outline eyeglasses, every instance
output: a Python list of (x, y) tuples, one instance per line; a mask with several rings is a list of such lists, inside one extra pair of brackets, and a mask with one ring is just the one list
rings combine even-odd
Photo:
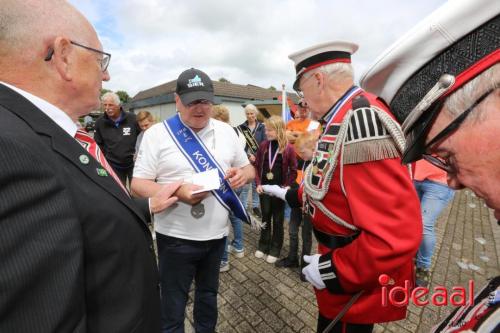
[[(439, 133), (431, 140), (427, 143), (425, 147), (425, 151), (429, 151), (432, 146), (436, 143), (441, 141), (452, 134), (457, 130), (474, 108), (475, 108), (490, 94), (497, 88), (495, 87), (486, 92), (482, 95), (467, 109), (455, 119)], [(453, 165), (448, 158), (444, 159), (440, 157), (433, 155), (424, 153), (422, 156), (425, 160), (437, 167), (451, 174), (456, 173), (456, 169)]]
[(195, 106), (199, 104), (206, 105), (212, 105), (212, 103), (211, 101), (202, 99), (203, 100), (197, 100), (187, 104), (187, 107), (191, 107)]
[[(295, 89), (294, 89), (296, 93), (301, 99), (305, 97), (304, 96), (303, 92), (300, 88), (300, 84), (299, 83), (299, 87)], [(302, 85), (309, 79), (315, 75), (313, 74), (305, 78), (303, 82), (302, 81)]]
[(426, 154), (422, 154), (422, 158), (431, 164), (443, 170), (449, 174), (455, 174), (456, 172), (456, 168), (452, 165), (454, 164), (450, 163), (449, 158), (442, 158), (438, 156), (434, 155)]
[[(104, 52), (100, 50), (83, 45), (73, 41), (70, 41), (70, 43), (76, 46), (98, 53), (102, 55), (102, 59), (99, 59), (102, 72), (106, 71), (109, 65), (111, 57), (111, 54), (109, 53)], [(53, 48), (49, 48), (47, 55), (44, 59), (45, 61), (49, 61), (51, 60), (54, 53), (54, 49)]]

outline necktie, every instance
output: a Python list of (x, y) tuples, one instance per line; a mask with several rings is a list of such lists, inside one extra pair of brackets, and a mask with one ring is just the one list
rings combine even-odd
[(107, 161), (104, 155), (99, 147), (93, 138), (86, 132), (82, 129), (78, 129), (75, 135), (75, 139), (82, 145), (82, 147), (90, 153), (106, 170), (115, 180), (124, 191), (129, 195), (129, 193), (120, 180), (112, 168)]

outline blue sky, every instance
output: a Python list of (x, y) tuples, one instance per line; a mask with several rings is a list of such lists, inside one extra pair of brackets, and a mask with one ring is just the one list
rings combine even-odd
[(113, 53), (110, 67), (111, 81), (104, 84), (105, 89), (125, 90), (132, 96), (142, 90), (173, 80), (186, 68), (194, 67), (204, 70), (214, 80), (224, 77), (234, 83), (281, 87), (283, 82), (290, 91), (294, 76), (293, 64), (288, 58), (289, 54), (312, 45), (333, 40), (348, 40), (360, 45), (359, 51), (352, 57), (357, 79), (380, 53), (422, 19), (446, 1), (442, 0), (399, 1), (395, 0), (380, 1), (358, 0), (354, 1), (322, 0), (216, 0), (188, 0), (184, 1), (162, 0), (130, 0), (114, 1), (92, 0), (70, 0), (89, 20), (95, 27), (106, 51)]

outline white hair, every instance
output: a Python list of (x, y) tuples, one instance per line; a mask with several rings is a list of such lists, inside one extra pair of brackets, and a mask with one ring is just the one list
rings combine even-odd
[(114, 104), (116, 105), (120, 105), (121, 103), (119, 96), (115, 93), (113, 92), (107, 92), (101, 96), (101, 102), (103, 102), (107, 99), (112, 99)]
[(244, 109), (246, 113), (247, 112), (251, 112), (255, 114), (259, 113), (258, 112), (258, 110), (256, 106), (252, 104), (247, 104), (249, 105), (246, 105)]
[(315, 73), (320, 72), (326, 74), (330, 81), (337, 82), (341, 82), (347, 80), (354, 80), (354, 71), (352, 66), (350, 63), (346, 63), (338, 62), (339, 63), (334, 63), (322, 66), (309, 72), (304, 74), (304, 79), (305, 79), (311, 76)]
[[(483, 94), (487, 91), (496, 88), (500, 88), (500, 64), (496, 64), (473, 79), (447, 98), (444, 105), (444, 109), (454, 118), (456, 117), (472, 105)], [(477, 112), (475, 110), (468, 115), (468, 120), (479, 121), (481, 117), (481, 112)]]

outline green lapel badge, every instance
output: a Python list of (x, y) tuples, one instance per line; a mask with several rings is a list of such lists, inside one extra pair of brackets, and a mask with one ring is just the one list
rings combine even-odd
[(104, 169), (102, 168), (98, 168), (96, 169), (97, 171), (98, 176), (105, 177), (109, 176), (108, 175), (108, 172)]
[(79, 159), (81, 163), (85, 165), (89, 164), (90, 160), (88, 156), (87, 155), (83, 155), (83, 154), (79, 156)]

